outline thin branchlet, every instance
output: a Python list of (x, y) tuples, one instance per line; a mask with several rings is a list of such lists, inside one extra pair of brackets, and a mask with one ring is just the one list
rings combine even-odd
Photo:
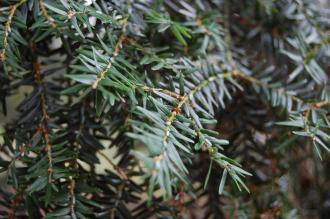
[(208, 78), (200, 83), (193, 89), (187, 94), (183, 96), (179, 103), (175, 106), (170, 114), (167, 118), (165, 122), (165, 126), (163, 140), (163, 146), (162, 151), (160, 155), (156, 156), (156, 160), (159, 160), (159, 158), (163, 158), (163, 155), (167, 149), (168, 139), (170, 135), (170, 131), (171, 127), (177, 116), (177, 115), (181, 113), (183, 105), (189, 102), (190, 99), (199, 91), (204, 87), (208, 85), (209, 83), (219, 79), (227, 78), (232, 76), (232, 72), (227, 72), (229, 73), (220, 74), (212, 76)]
[[(98, 74), (98, 77), (96, 81), (92, 84), (92, 88), (95, 89), (96, 89), (98, 85), (101, 81), (105, 79), (106, 75), (106, 74), (110, 69), (112, 66), (115, 59), (119, 54), (123, 46), (123, 43), (127, 43), (128, 42), (128, 38), (126, 34), (124, 33), (122, 33), (119, 37), (117, 42), (116, 43), (112, 53), (112, 56), (109, 61), (107, 65), (103, 71)], [(126, 29), (124, 28), (128, 25), (127, 20), (126, 18), (124, 21), (123, 27), (121, 28)]]
[(57, 28), (57, 26), (54, 19), (49, 15), (47, 10), (44, 4), (44, 0), (39, 0), (40, 7), (43, 15), (50, 24), (52, 28), (55, 28), (53, 29)]
[(106, 154), (99, 150), (98, 149), (97, 154), (98, 154), (105, 159), (118, 174), (122, 179), (127, 180), (128, 178), (128, 177), (122, 168), (117, 165), (113, 162), (112, 161)]
[[(245, 80), (246, 81), (256, 84), (262, 87), (267, 89), (271, 89), (278, 92), (283, 92), (281, 88), (275, 88), (268, 84), (252, 76), (248, 75), (245, 74), (238, 70), (234, 70), (233, 73), (233, 77)], [(305, 102), (300, 98), (299, 97), (292, 95), (294, 94), (290, 94), (290, 97), (295, 101), (298, 103), (300, 103)]]
[(134, 83), (133, 88), (139, 88), (147, 92), (156, 93), (156, 92), (160, 92), (168, 95), (175, 98), (180, 101), (184, 99), (186, 97), (181, 95), (175, 92), (165, 89), (159, 88), (155, 88), (144, 85), (135, 84)]
[(122, 34), (121, 34), (115, 46), (114, 50), (110, 59), (110, 60), (107, 65), (103, 71), (99, 73), (97, 80), (92, 84), (92, 88), (95, 89), (96, 89), (99, 83), (100, 82), (105, 79), (106, 75), (106, 74), (110, 69), (112, 66), (115, 59), (119, 54), (124, 42), (125, 42), (126, 36), (124, 33)]
[(8, 40), (9, 34), (11, 31), (11, 27), (14, 15), (15, 15), (17, 9), (27, 1), (28, 0), (21, 0), (21, 1), (12, 6), (10, 6), (9, 17), (8, 15), (7, 21), (4, 28), (4, 31), (3, 36), (4, 34), (3, 43), (3, 47), (1, 51), (0, 52), (0, 61), (5, 61), (6, 57), (6, 51), (8, 47)]
[(69, 184), (68, 186), (70, 199), (71, 203), (70, 204), (70, 209), (72, 217), (76, 216), (75, 215), (76, 201), (75, 191), (76, 187), (76, 182), (73, 176), (70, 176), (69, 179)]
[(47, 102), (46, 97), (43, 86), (43, 81), (41, 73), (41, 64), (37, 62), (37, 63), (34, 64), (34, 73), (35, 81), (38, 86), (39, 90), (41, 91), (40, 98), (40, 105), (42, 113), (42, 118), (39, 124), (39, 127), (43, 136), (44, 141), (45, 145), (45, 150), (47, 154), (48, 160), (48, 181), (49, 185), (53, 181), (52, 176), (54, 171), (53, 168), (52, 147), (51, 141), (50, 138), (49, 130), (48, 126), (49, 116), (47, 109)]

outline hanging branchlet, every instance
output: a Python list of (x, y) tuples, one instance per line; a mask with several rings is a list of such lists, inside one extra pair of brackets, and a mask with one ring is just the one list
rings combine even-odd
[(39, 63), (35, 63), (34, 66), (34, 73), (35, 80), (38, 86), (38, 88), (41, 92), (40, 97), (40, 105), (42, 113), (42, 117), (40, 122), (39, 125), (39, 129), (40, 129), (43, 136), (45, 146), (44, 148), (47, 154), (48, 160), (48, 183), (51, 184), (53, 180), (52, 181), (53, 169), (52, 149), (52, 145), (50, 139), (48, 127), (49, 115), (47, 109), (47, 103), (46, 96), (44, 92), (42, 75), (41, 74), (41, 64)]
[[(273, 87), (270, 85), (252, 76), (248, 75), (245, 74), (237, 70), (234, 70), (233, 73), (233, 77), (247, 81), (253, 84), (255, 84), (264, 88), (273, 90), (274, 91), (281, 93), (285, 93), (282, 88), (279, 88)], [(292, 94), (290, 94), (290, 98), (298, 103), (300, 103), (304, 102), (302, 99)]]
[[(222, 144), (226, 144), (226, 141), (217, 139), (208, 135), (209, 134), (216, 135), (211, 131), (209, 131), (202, 133), (203, 128), (201, 124), (200, 119), (197, 115), (194, 108), (197, 107), (198, 110), (203, 110), (196, 106), (196, 98), (206, 89), (214, 83), (221, 83), (225, 79), (230, 81), (232, 77), (232, 72), (226, 72), (221, 74), (212, 74), (199, 81), (192, 89), (179, 100), (176, 98), (178, 102), (173, 105), (169, 114), (165, 117), (163, 122), (159, 121), (153, 116), (154, 112), (147, 111), (141, 109), (146, 115), (150, 114), (149, 118), (154, 121), (161, 124), (162, 130), (156, 129), (158, 133), (162, 132), (162, 137), (158, 136), (152, 137), (154, 133), (140, 133), (147, 136), (153, 139), (161, 141), (160, 145), (155, 142), (151, 141), (149, 147), (159, 145), (159, 153), (152, 157), (154, 161), (154, 165), (151, 169), (152, 181), (157, 180), (162, 189), (166, 191), (166, 195), (171, 195), (171, 187), (165, 186), (167, 183), (166, 179), (163, 179), (162, 174), (166, 174), (167, 170), (171, 174), (178, 176), (182, 181), (185, 174), (185, 168), (179, 160), (174, 160), (173, 155), (173, 145), (177, 146), (185, 152), (189, 152), (191, 148), (185, 148), (183, 144), (173, 139), (177, 135), (174, 131), (182, 125), (178, 126), (176, 125), (181, 122), (182, 116), (189, 119), (187, 120), (194, 126), (190, 133), (197, 133), (199, 141), (194, 148), (198, 151), (200, 149), (208, 151), (210, 156), (222, 167), (230, 164), (223, 159), (224, 155), (218, 152), (217, 147)], [(177, 96), (166, 90), (159, 89), (155, 92), (145, 86), (143, 86), (144, 90), (150, 91), (167, 101), (169, 101)], [(237, 179), (236, 173), (232, 171), (230, 174), (239, 187), (240, 184), (246, 189), (247, 189), (243, 182), (239, 179)], [(244, 175), (249, 175), (249, 173), (237, 167), (235, 167), (237, 171)], [(132, 133), (131, 136), (136, 137)], [(138, 139), (144, 139), (139, 137), (138, 137)]]
[(4, 30), (3, 47), (0, 53), (0, 61), (4, 61), (6, 58), (6, 52), (8, 45), (8, 40), (9, 34), (11, 31), (11, 27), (14, 15), (15, 15), (17, 8), (18, 8), (26, 2), (28, 0), (20, 0), (19, 2), (12, 6), (10, 6), (9, 17), (8, 15), (7, 21), (5, 25)]
[[(77, 175), (79, 171), (79, 167), (77, 159), (78, 159), (76, 154), (75, 157), (70, 161), (65, 162), (64, 165), (64, 166), (73, 170), (74, 174), (68, 177), (68, 195), (70, 200), (69, 201), (69, 207), (71, 215), (71, 217), (76, 217), (76, 200), (77, 202), (76, 193), (76, 175)], [(75, 148), (76, 150), (78, 149), (76, 148)]]

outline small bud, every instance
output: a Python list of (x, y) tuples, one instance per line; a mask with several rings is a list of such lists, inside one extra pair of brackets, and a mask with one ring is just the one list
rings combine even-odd
[(67, 16), (68, 20), (71, 20), (72, 18), (75, 14), (75, 12), (71, 10), (70, 9), (67, 13)]
[(0, 61), (5, 61), (5, 56), (4, 52), (1, 52), (0, 55)]

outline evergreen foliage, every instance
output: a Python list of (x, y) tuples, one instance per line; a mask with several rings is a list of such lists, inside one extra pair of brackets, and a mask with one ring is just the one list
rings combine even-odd
[[(13, 114), (8, 106), (15, 104), (16, 113), (0, 122), (0, 218), (209, 218), (328, 218), (330, 214), (330, 176), (328, 171), (330, 146), (330, 106), (329, 63), (330, 10), (313, 1), (295, 0), (252, 0), (246, 1), (230, 0), (98, 0), (92, 1), (76, 0), (0, 0), (0, 102), (2, 115)], [(304, 189), (317, 193), (316, 198), (303, 201)], [(18, 104), (7, 100), (22, 92), (26, 94)], [(114, 154), (110, 155), (103, 149), (112, 149)]]

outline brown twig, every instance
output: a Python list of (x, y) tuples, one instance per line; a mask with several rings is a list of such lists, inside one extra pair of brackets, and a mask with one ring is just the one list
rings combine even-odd
[[(53, 163), (52, 158), (52, 145), (51, 145), (49, 133), (48, 128), (48, 123), (49, 117), (47, 109), (47, 104), (46, 97), (44, 92), (41, 92), (40, 101), (41, 108), (42, 114), (42, 118), (40, 122), (39, 127), (42, 133), (45, 144), (45, 151), (47, 152), (49, 168), (48, 166), (48, 183), (52, 183), (52, 175), (53, 171), (52, 164)], [(41, 74), (41, 64), (39, 63), (35, 63), (34, 66), (35, 76), (35, 80), (40, 90), (41, 89), (42, 91), (43, 87), (42, 86), (43, 82)]]
[[(112, 55), (106, 67), (99, 75), (96, 81), (92, 84), (92, 88), (95, 89), (97, 88), (99, 82), (106, 78), (104, 77), (111, 67), (115, 59), (119, 54), (122, 48), (123, 44), (123, 43), (127, 43), (130, 42), (129, 38), (127, 37), (125, 33), (122, 33), (119, 38), (115, 45)], [(126, 19), (122, 22), (124, 22), (122, 28), (125, 29), (128, 24), (127, 19)]]
[[(278, 91), (279, 92), (281, 91), (277, 88), (272, 87), (268, 84), (254, 77), (247, 75), (243, 73), (238, 70), (234, 70), (233, 73), (233, 77), (239, 78), (246, 81), (254, 83), (262, 87)], [(293, 100), (297, 102), (303, 102), (303, 100), (296, 96), (290, 95)]]
[(119, 175), (121, 179), (126, 180), (128, 179), (127, 175), (125, 173), (122, 168), (121, 168), (117, 165), (111, 161), (111, 160), (107, 155), (102, 152), (103, 151), (98, 150), (97, 153), (103, 157), (113, 168), (118, 174)]
[(74, 218), (75, 218), (76, 200), (75, 189), (76, 191), (76, 184), (75, 175), (77, 173), (79, 166), (77, 161), (77, 157), (76, 155), (73, 159), (65, 163), (65, 167), (70, 168), (71, 165), (71, 167), (75, 172), (75, 174), (71, 175), (69, 176), (68, 185), (68, 196), (70, 197), (70, 201), (69, 208), (71, 213), (71, 217)]
[(320, 101), (322, 102), (311, 103), (308, 108), (308, 110), (307, 108), (304, 112), (304, 120), (306, 124), (308, 121), (308, 119), (312, 110), (319, 109), (324, 107), (330, 105), (330, 102), (328, 101)]
[(50, 23), (51, 27), (55, 29), (57, 26), (54, 19), (49, 15), (47, 10), (44, 4), (44, 1), (43, 0), (39, 0), (39, 4), (40, 4), (41, 11), (43, 15), (48, 21)]
[(22, 202), (22, 191), (24, 190), (18, 189), (15, 196), (11, 201), (10, 208), (8, 211), (8, 219), (15, 219), (16, 217), (16, 211), (19, 203)]
[(70, 208), (71, 214), (74, 215), (75, 213), (75, 193), (76, 183), (75, 179), (71, 176), (69, 178), (69, 184), (68, 189), (69, 187), (69, 193), (71, 201)]
[(99, 75), (96, 81), (92, 84), (92, 88), (95, 89), (97, 88), (99, 82), (105, 79), (105, 75), (111, 67), (115, 59), (119, 54), (121, 50), (122, 46), (124, 42), (127, 42), (127, 37), (123, 32), (119, 38), (116, 44), (113, 52), (109, 62), (108, 63), (106, 67)]
[(195, 21), (196, 21), (197, 26), (201, 29), (202, 32), (210, 36), (211, 35), (213, 34), (208, 30), (208, 29), (203, 23), (201, 17), (197, 16)]
[(312, 103), (311, 106), (312, 109), (317, 109), (322, 108), (330, 104), (330, 102), (328, 101), (320, 101), (322, 102)]
[(175, 98), (180, 101), (185, 97), (181, 95), (180, 95), (175, 92), (168, 90), (159, 88), (155, 88), (149, 87), (145, 85), (134, 85), (135, 88), (139, 88), (138, 87), (144, 90), (145, 91), (153, 93), (160, 92), (168, 95)]

